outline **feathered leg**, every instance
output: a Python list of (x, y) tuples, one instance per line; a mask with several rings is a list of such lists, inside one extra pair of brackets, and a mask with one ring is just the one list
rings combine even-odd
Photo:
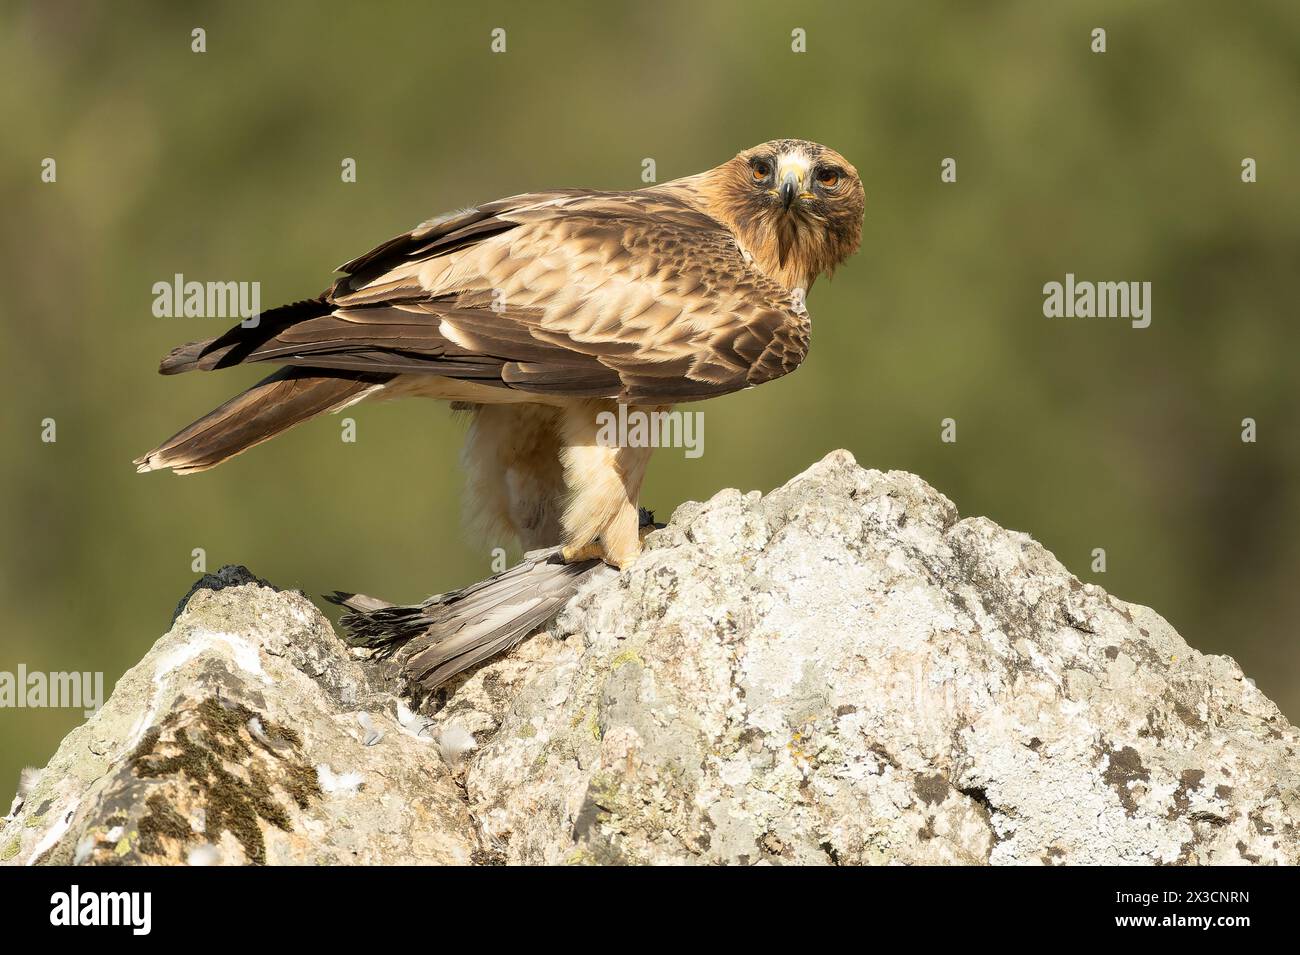
[(621, 568), (635, 559), (640, 552), (637, 502), (652, 448), (611, 446), (601, 443), (599, 412), (606, 411), (617, 415), (616, 403), (591, 401), (566, 408), (561, 422), (562, 450), (560, 457), (571, 496), (563, 517), (565, 560), (584, 560), (597, 555), (613, 566)]
[(461, 460), (466, 471), (466, 496), (468, 524), (496, 545), (516, 538), (525, 551), (561, 543), (562, 536), (561, 517), (566, 493), (564, 477), (559, 458), (559, 409), (537, 404), (472, 405), (472, 419)]
[(551, 619), (583, 584), (605, 570), (603, 564), (624, 567), (639, 555), (643, 535), (653, 529), (653, 517), (635, 506), (652, 448), (609, 447), (600, 441), (598, 412), (617, 411), (612, 402), (590, 402), (563, 408), (537, 405), (476, 405), (464, 456), (475, 515), (480, 525), (529, 540), (565, 546), (529, 551), (519, 564), (480, 583), (409, 606), (396, 606), (358, 594), (336, 593), (327, 598), (349, 609), (342, 619), (351, 643), (391, 656), (403, 683), (427, 693), (457, 674), (507, 650)]

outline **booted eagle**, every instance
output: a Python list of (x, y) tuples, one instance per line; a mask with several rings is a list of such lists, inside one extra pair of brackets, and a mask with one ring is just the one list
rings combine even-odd
[(637, 502), (651, 447), (609, 447), (597, 440), (598, 415), (624, 404), (650, 412), (748, 388), (788, 374), (801, 364), (809, 347), (810, 322), (803, 299), (818, 276), (832, 271), (858, 248), (865, 200), (858, 172), (834, 150), (803, 140), (777, 140), (751, 148), (707, 172), (633, 192), (568, 189), (514, 196), (430, 220), (340, 267), (341, 277), (320, 296), (265, 312), (255, 327), (236, 326), (221, 336), (177, 347), (160, 364), (163, 375), (265, 361), (280, 369), (136, 460), (138, 471), (202, 472), (312, 417), (364, 401), (416, 396), (445, 400), (472, 415), (465, 452), (471, 513), (496, 541), (512, 535), (527, 550), (559, 544), (566, 563), (598, 558), (620, 568), (639, 555), (641, 534)]

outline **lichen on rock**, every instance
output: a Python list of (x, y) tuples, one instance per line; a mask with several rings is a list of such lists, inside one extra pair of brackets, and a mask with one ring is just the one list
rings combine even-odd
[[(346, 652), (319, 611), (300, 594), (276, 591), (240, 568), (224, 568), (186, 595), (170, 632), (120, 680), (103, 709), (67, 737), (1, 838), (14, 847), (8, 863), (151, 864), (210, 863), (467, 863), (477, 848), (461, 792), (439, 767), (433, 741), (400, 731), (396, 699), (373, 691), (361, 665)], [(320, 765), (360, 779), (350, 791), (326, 793), (320, 783)]]
[(706, 503), (685, 505), (618, 582), (572, 601), (553, 634), (582, 651), (524, 685), (496, 735), (470, 766), (466, 781), (471, 811), (510, 861), (781, 863), (1221, 863), (1298, 861), (1296, 731), (1228, 658), (1203, 656), (1187, 646), (1160, 616), (1079, 582), (1037, 542), (980, 518), (960, 520), (953, 504), (913, 475), (862, 470), (847, 452), (837, 452), (767, 496), (725, 490)]
[(392, 672), (344, 646), (310, 602), (232, 567), (188, 596), (170, 632), (120, 682), (103, 710), (69, 736), (0, 833), (0, 862), (207, 862), (884, 864), (1295, 863), (1300, 860), (1300, 735), (1230, 659), (1193, 651), (1159, 615), (1080, 582), (1035, 540), (980, 518), (960, 519), (954, 504), (912, 474), (864, 470), (840, 450), (767, 495), (730, 490), (681, 506), (632, 567), (586, 586), (552, 625), (504, 656), (456, 678), (416, 713), (392, 694)]

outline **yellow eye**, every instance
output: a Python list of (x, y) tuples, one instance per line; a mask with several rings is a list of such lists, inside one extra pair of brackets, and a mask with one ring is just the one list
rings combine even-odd
[(752, 175), (755, 181), (761, 181), (765, 179), (770, 175), (771, 167), (766, 161), (758, 160), (752, 163)]
[(839, 173), (835, 170), (829, 169), (820, 171), (817, 176), (818, 183), (823, 187), (829, 189), (835, 188), (839, 182)]

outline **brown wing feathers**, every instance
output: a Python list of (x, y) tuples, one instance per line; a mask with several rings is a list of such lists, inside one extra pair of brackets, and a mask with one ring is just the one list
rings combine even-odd
[(322, 296), (315, 299), (305, 300), (276, 308), (260, 315), (257, 325), (252, 327), (236, 326), (217, 338), (202, 340), (179, 346), (163, 358), (159, 368), (160, 374), (169, 375), (194, 370), (210, 370), (232, 366), (245, 361), (250, 352), (279, 332), (299, 322), (327, 314), (331, 307)]
[(514, 197), (433, 220), (346, 264), (332, 289), (318, 298), (267, 311), (256, 328), (236, 327), (216, 339), (182, 345), (162, 360), (163, 374), (272, 361), (298, 370), (268, 379), (219, 408), (137, 462), (143, 468), (172, 467), (181, 472), (204, 469), (298, 422), (349, 401), (398, 374), (424, 374), (492, 383), (540, 395), (617, 398), (632, 404), (666, 404), (720, 395), (774, 378), (797, 367), (807, 349), (807, 322), (788, 292), (749, 266), (732, 236), (710, 218), (666, 194), (565, 192)]

